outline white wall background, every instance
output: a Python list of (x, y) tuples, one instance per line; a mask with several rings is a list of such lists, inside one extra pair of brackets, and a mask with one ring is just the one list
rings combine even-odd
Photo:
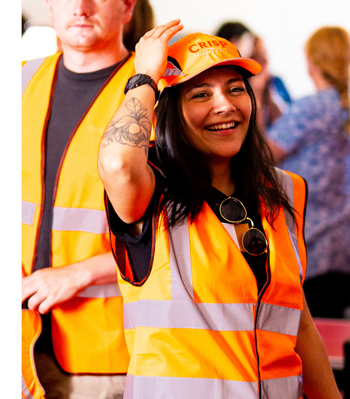
[[(180, 18), (184, 24), (184, 33), (191, 33), (196, 31), (213, 34), (222, 23), (228, 21), (241, 21), (265, 40), (269, 56), (271, 72), (280, 76), (284, 81), (292, 96), (296, 98), (313, 92), (313, 86), (306, 72), (306, 65), (303, 52), (304, 43), (313, 31), (324, 25), (336, 25), (341, 26), (350, 32), (350, 0), (238, 0), (150, 0), (154, 10), (157, 24), (161, 24), (175, 18)], [(48, 24), (45, 0), (22, 0), (23, 13), (31, 19), (31, 23), (42, 25)]]

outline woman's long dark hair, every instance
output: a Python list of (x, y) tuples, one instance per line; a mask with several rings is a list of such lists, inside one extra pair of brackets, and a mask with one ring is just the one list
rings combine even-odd
[[(155, 146), (157, 163), (164, 176), (163, 197), (160, 205), (160, 209), (168, 208), (168, 225), (172, 226), (181, 221), (189, 215), (193, 221), (201, 210), (205, 201), (211, 200), (213, 195), (211, 171), (205, 158), (201, 153), (188, 145), (184, 139), (185, 132), (180, 93), (180, 85), (164, 89), (156, 110), (156, 137)], [(258, 128), (256, 120), (256, 101), (253, 91), (243, 70), (236, 68), (241, 73), (252, 103), (252, 112), (247, 134), (244, 142), (240, 150), (231, 160), (231, 172), (236, 186), (242, 187), (243, 200), (257, 203), (265, 202), (265, 215), (268, 221), (272, 225), (278, 214), (280, 207), (284, 206), (294, 219), (294, 211), (284, 191), (279, 183), (273, 162), (273, 156), (265, 138)]]

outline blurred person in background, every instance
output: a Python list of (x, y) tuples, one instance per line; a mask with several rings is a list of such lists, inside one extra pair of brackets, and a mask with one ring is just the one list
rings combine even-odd
[(126, 48), (130, 51), (135, 51), (135, 47), (141, 37), (147, 32), (154, 28), (155, 23), (154, 20), (154, 15), (152, 7), (148, 0), (137, 0), (133, 13), (131, 20), (126, 24), (124, 25), (123, 34), (123, 42)]
[(122, 314), (122, 300), (117, 282), (116, 266), (110, 248), (104, 204), (104, 190), (97, 171), (98, 146), (104, 130), (124, 96), (124, 88), (128, 78), (134, 74), (134, 57), (122, 43), (123, 26), (130, 21), (136, 0), (47, 0), (50, 19), (60, 41), (63, 51), (48, 57), (25, 62), (23, 66), (23, 135), (22, 139), (23, 149), (23, 229), (22, 338), (22, 396), (26, 398), (92, 398), (111, 399), (122, 398), (129, 357), (125, 344)]
[(225, 22), (218, 30), (216, 35), (232, 42), (238, 49), (243, 56), (252, 58), (257, 60), (263, 67), (262, 72), (251, 80), (251, 84), (255, 94), (258, 108), (258, 122), (260, 127), (264, 130), (267, 128), (285, 112), (287, 111), (291, 102), (291, 98), (281, 78), (274, 76), (269, 72), (268, 57), (263, 39), (254, 34), (248, 27), (240, 22)]
[(350, 219), (349, 196), (346, 192), (346, 161), (349, 157), (349, 135), (350, 131), (349, 92), (350, 43), (348, 32), (339, 27), (323, 27), (315, 32), (308, 40), (305, 47), (309, 74), (316, 86), (316, 94), (308, 96), (294, 102), (289, 111), (276, 122), (268, 132), (270, 143), (276, 159), (283, 169), (299, 174), (307, 180), (309, 188), (309, 196), (306, 217), (306, 234), (308, 266), (304, 290), (311, 313), (315, 317), (343, 318), (345, 309), (350, 305)]
[(22, 17), (21, 28), (21, 33), (22, 37), (25, 32), (27, 28), (26, 23), (27, 25), (27, 19), (23, 13), (22, 14), (21, 19)]
[(268, 60), (266, 48), (263, 39), (257, 36), (256, 35), (254, 42), (254, 48), (251, 57), (259, 62), (263, 66), (262, 74), (257, 75), (252, 81), (252, 86), (257, 100), (258, 112), (258, 121), (259, 125), (264, 131), (271, 126), (272, 123), (278, 119), (281, 115), (287, 111), (291, 103), (291, 98), (281, 78), (276, 76), (272, 76), (269, 70)]

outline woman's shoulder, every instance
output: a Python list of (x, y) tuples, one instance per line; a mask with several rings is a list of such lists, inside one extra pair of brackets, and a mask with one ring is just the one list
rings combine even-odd
[[(327, 88), (329, 89), (319, 90), (313, 94), (308, 95), (296, 101), (294, 104), (296, 106), (305, 112), (307, 111), (311, 111), (315, 113), (319, 113), (323, 114), (325, 111), (333, 109), (337, 110), (341, 108), (339, 95), (337, 91), (332, 88)], [(325, 105), (328, 108), (324, 109)]]
[(292, 108), (295, 112), (295, 110), (300, 110), (300, 112), (305, 112), (305, 110), (314, 107), (319, 101), (317, 94), (318, 93), (313, 93), (315, 94), (309, 94), (307, 95), (294, 100), (292, 104)]

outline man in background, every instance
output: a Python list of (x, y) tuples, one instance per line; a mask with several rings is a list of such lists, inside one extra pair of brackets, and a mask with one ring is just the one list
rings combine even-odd
[[(124, 88), (128, 78), (134, 75), (134, 59), (122, 43), (123, 26), (130, 21), (136, 0), (46, 0), (50, 19), (60, 41), (62, 52), (45, 58), (24, 63), (22, 84), (23, 88), (23, 138), (23, 183), (22, 284), (23, 318), (22, 396), (39, 398), (101, 399), (122, 398), (125, 375), (129, 360), (124, 339), (121, 295), (118, 287), (115, 262), (110, 250), (104, 207), (104, 191), (97, 172), (97, 159), (99, 143), (105, 129), (124, 96)], [(30, 349), (40, 331), (40, 314), (43, 329), (34, 347), (35, 371), (30, 366)]]

